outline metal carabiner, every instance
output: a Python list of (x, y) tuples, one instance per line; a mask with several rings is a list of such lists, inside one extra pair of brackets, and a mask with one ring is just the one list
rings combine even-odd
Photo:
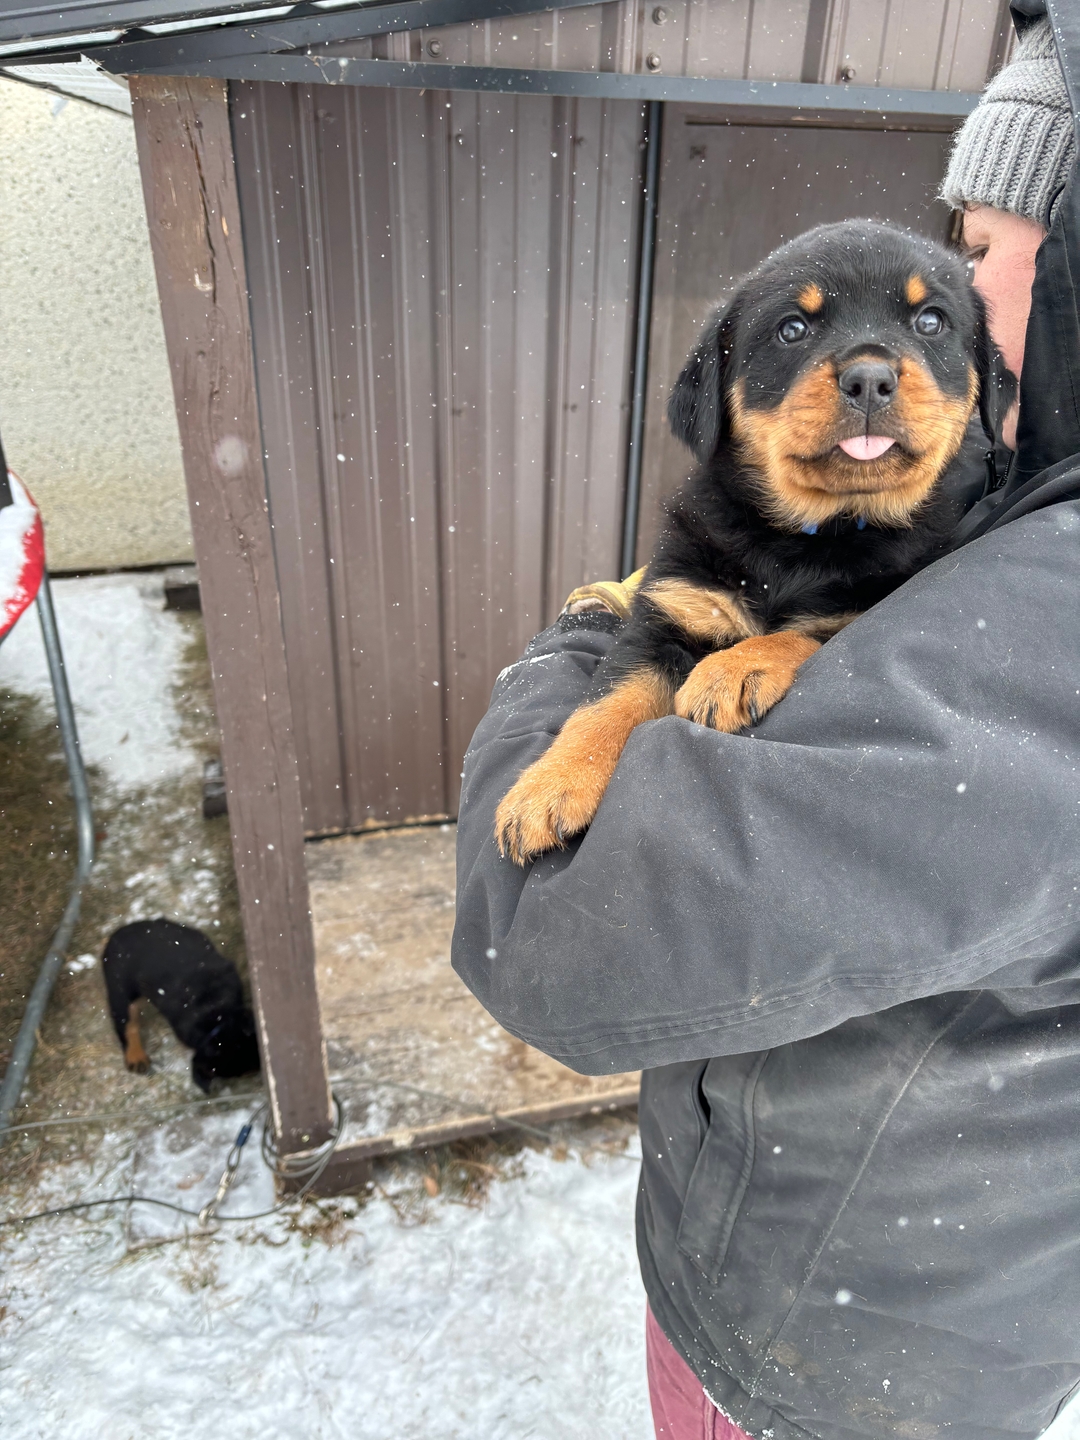
[(216, 1210), (220, 1206), (232, 1184), (240, 1162), (241, 1152), (251, 1133), (254, 1122), (248, 1121), (242, 1126), (230, 1151), (215, 1193), (211, 1200), (200, 1210), (198, 1217), (198, 1225), (204, 1229), (208, 1228), (215, 1215)]

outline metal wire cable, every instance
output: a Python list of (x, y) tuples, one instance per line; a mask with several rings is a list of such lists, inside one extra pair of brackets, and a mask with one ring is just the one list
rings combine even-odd
[(533, 1125), (453, 1096), (401, 1082), (388, 1080), (367, 1081), (370, 1087), (386, 1087), (437, 1100), (448, 1106), (461, 1110), (472, 1109), (475, 1113), (504, 1127), (518, 1129), (541, 1139), (550, 1144), (555, 1139), (551, 1131)]
[(262, 1156), (275, 1175), (283, 1179), (304, 1179), (300, 1189), (266, 1210), (243, 1215), (218, 1214), (216, 1208), (230, 1187), (248, 1138), (259, 1117), (269, 1111), (267, 1102), (260, 1103), (243, 1126), (232, 1146), (215, 1197), (198, 1211), (155, 1197), (133, 1194), (119, 1195), (54, 1207), (27, 1215), (0, 1217), (0, 1229), (99, 1207), (135, 1203), (148, 1204), (196, 1219), (205, 1230), (211, 1221), (228, 1222), (244, 1222), (273, 1216), (304, 1197), (317, 1182), (329, 1163), (344, 1130), (345, 1110), (338, 1096), (332, 1095), (335, 1111), (333, 1128), (327, 1140), (313, 1151), (303, 1153), (303, 1159), (279, 1155), (270, 1132), (268, 1114), (264, 1120), (261, 1142)]
[[(260, 1103), (242, 1128), (230, 1151), (215, 1200), (198, 1211), (155, 1197), (129, 1194), (79, 1202), (26, 1215), (0, 1218), (0, 1228), (22, 1224), (98, 1207), (129, 1203), (148, 1204), (201, 1220), (203, 1216), (222, 1222), (244, 1222), (274, 1215), (309, 1192), (325, 1170), (340, 1140), (345, 1121), (345, 1108), (334, 1091), (335, 1127), (327, 1141), (313, 1152), (302, 1152), (302, 1157), (278, 1156), (268, 1124), (264, 1122), (260, 1146), (264, 1162), (279, 1178), (302, 1181), (301, 1188), (268, 1210), (247, 1215), (218, 1215), (215, 1209), (230, 1185), (221, 1188), (227, 1174), (234, 1175), (239, 1163), (239, 1154), (259, 1117), (267, 1108), (267, 1102)], [(552, 1131), (491, 1111), (480, 1111), (503, 1126), (519, 1130), (552, 1145), (556, 1138)], [(463, 1107), (465, 1103), (460, 1098), (401, 1082), (385, 1080), (367, 1083), (401, 1090)], [(31, 1122), (39, 1125), (93, 1123), (103, 1117), (89, 1115), (56, 1122)], [(636, 1156), (616, 1153), (610, 1157), (637, 1160)], [(213, 1102), (189, 1102), (196, 1106)]]
[[(345, 1073), (330, 1077), (333, 1083), (346, 1086), (353, 1084), (363, 1085), (364, 1089), (389, 1088), (438, 1101), (445, 1107), (476, 1114), (497, 1123), (499, 1127), (518, 1130), (549, 1143), (554, 1143), (555, 1137), (551, 1130), (486, 1107), (478, 1101), (394, 1080), (366, 1078), (354, 1081)], [(71, 1116), (40, 1121), (14, 1122), (0, 1133), (58, 1127), (98, 1124), (111, 1120), (122, 1120), (133, 1124), (159, 1117), (173, 1118), (187, 1110), (219, 1105), (236, 1105), (242, 1097), (234, 1096), (219, 1096), (191, 1101), (177, 1101), (171, 1106), (137, 1112), (119, 1110)]]
[[(368, 1079), (362, 1082), (367, 1088), (390, 1088), (436, 1100), (460, 1111), (467, 1111), (471, 1109), (473, 1113), (495, 1122), (499, 1128), (519, 1130), (554, 1145), (556, 1138), (552, 1131), (499, 1111), (485, 1107), (482, 1103), (394, 1080), (374, 1080)], [(583, 1118), (597, 1118), (591, 1111), (588, 1115), (564, 1117), (568, 1119)], [(349, 1083), (347, 1074), (335, 1077), (339, 1083)]]
[(99, 1124), (114, 1120), (125, 1120), (134, 1124), (147, 1120), (161, 1118), (175, 1118), (184, 1111), (220, 1105), (236, 1105), (242, 1097), (226, 1095), (191, 1101), (178, 1101), (170, 1106), (136, 1112), (119, 1110), (70, 1116), (38, 1121), (14, 1122), (0, 1129), (0, 1135), (9, 1133), (86, 1124)]

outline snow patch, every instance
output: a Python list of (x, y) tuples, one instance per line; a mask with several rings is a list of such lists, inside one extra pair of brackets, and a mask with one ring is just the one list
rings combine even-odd
[[(137, 1218), (145, 1238), (134, 1238), (122, 1213), (103, 1218), (43, 1222), (2, 1245), (7, 1314), (0, 1400), (6, 1440), (100, 1440), (101, 1436), (188, 1440), (193, 1433), (239, 1440), (429, 1440), (521, 1440), (651, 1439), (644, 1352), (644, 1300), (634, 1252), (635, 1156), (556, 1160), (551, 1154), (525, 1152), (518, 1177), (496, 1180), (481, 1211), (439, 1197), (428, 1202), (420, 1223), (402, 1223), (389, 1199), (378, 1195), (324, 1237), (280, 1217), (221, 1229), (210, 1239), (172, 1240), (183, 1228), (179, 1217)], [(125, 1177), (113, 1172), (106, 1193), (137, 1179), (139, 1187), (196, 1209), (212, 1194), (240, 1112), (161, 1132)], [(270, 1195), (253, 1136), (226, 1208), (233, 1213)]]
[[(177, 777), (198, 766), (194, 753), (181, 741), (180, 722), (172, 692), (188, 638), (179, 616), (165, 609), (162, 574), (147, 572), (53, 580), (53, 597), (84, 760), (99, 765), (118, 788), (133, 788)], [(48, 715), (55, 711), (37, 614), (27, 610), (0, 647), (0, 686), (42, 698)]]

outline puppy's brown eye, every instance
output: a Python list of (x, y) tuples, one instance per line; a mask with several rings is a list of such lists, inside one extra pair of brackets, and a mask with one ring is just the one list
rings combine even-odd
[(929, 336), (941, 333), (945, 325), (944, 317), (940, 311), (932, 308), (926, 308), (915, 317), (914, 328), (919, 335)]
[(789, 317), (780, 324), (777, 334), (779, 339), (786, 344), (795, 343), (805, 338), (809, 332), (809, 328), (806, 322), (800, 317)]

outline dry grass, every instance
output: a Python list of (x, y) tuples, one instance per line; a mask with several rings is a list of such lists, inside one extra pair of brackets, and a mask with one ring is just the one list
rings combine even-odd
[[(360, 1212), (367, 1197), (347, 1197), (328, 1199), (305, 1199), (296, 1211), (288, 1211), (285, 1216), (287, 1233), (300, 1235), (305, 1248), (318, 1241), (330, 1247), (344, 1242), (351, 1232), (351, 1224)], [(284, 1240), (275, 1243), (284, 1244)]]
[(437, 1199), (482, 1209), (495, 1182), (520, 1178), (524, 1173), (526, 1151), (546, 1153), (559, 1162), (572, 1158), (588, 1165), (600, 1157), (624, 1154), (637, 1129), (636, 1110), (620, 1110), (601, 1116), (559, 1122), (530, 1133), (518, 1131), (461, 1140), (436, 1148), (378, 1160), (374, 1163), (372, 1190), (390, 1204), (402, 1226), (426, 1224), (434, 1215), (432, 1202)]
[[(26, 1122), (105, 1114), (106, 1120), (18, 1132), (0, 1147), (0, 1192), (7, 1212), (26, 1211), (64, 1190), (63, 1168), (72, 1161), (88, 1164), (115, 1189), (124, 1189), (124, 1166), (143, 1128), (172, 1116), (200, 1114), (201, 1100), (190, 1079), (189, 1056), (154, 1010), (147, 1011), (143, 1032), (155, 1069), (147, 1078), (126, 1073), (105, 1009), (100, 966), (61, 974), (43, 1026), (20, 1118)], [(160, 914), (201, 926), (245, 974), (246, 967), (227, 816), (205, 822), (201, 814), (201, 771), (195, 768), (179, 779), (134, 793), (111, 794), (100, 775), (90, 777), (101, 846), (71, 954), (99, 953), (108, 933), (126, 921)], [(55, 728), (47, 707), (20, 696), (0, 695), (0, 892), (4, 897), (4, 926), (0, 938), (0, 1054), (12, 1043), (29, 989), (63, 907), (74, 865), (71, 801)], [(287, 1221), (309, 1243), (337, 1244), (370, 1193), (383, 1193), (404, 1225), (424, 1224), (438, 1201), (482, 1207), (496, 1182), (521, 1175), (529, 1149), (542, 1149), (558, 1160), (624, 1151), (636, 1125), (632, 1114), (551, 1125), (537, 1136), (519, 1132), (456, 1142), (431, 1151), (379, 1160), (374, 1170), (375, 1188), (352, 1200), (307, 1200)], [(218, 739), (201, 616), (184, 615), (189, 641), (176, 692), (185, 743), (201, 759), (217, 753)], [(256, 1079), (230, 1085), (231, 1095), (255, 1102), (261, 1090)], [(191, 1265), (190, 1284), (202, 1289), (204, 1267)], [(260, 1231), (251, 1242), (277, 1243)]]
[(75, 829), (65, 765), (55, 723), (36, 700), (0, 690), (0, 892), (3, 898), (3, 925), (0, 929), (0, 1066), (6, 1064), (30, 989), (66, 902), (75, 864)]
[[(60, 974), (40, 1035), (19, 1119), (34, 1122), (107, 1112), (110, 1122), (32, 1130), (16, 1134), (0, 1147), (0, 1183), (9, 1201), (29, 1192), (47, 1167), (94, 1159), (107, 1132), (134, 1131), (154, 1112), (176, 1112), (199, 1097), (190, 1079), (189, 1056), (157, 1013), (149, 1009), (143, 1029), (155, 1070), (148, 1078), (127, 1074), (106, 1012), (100, 966)], [(90, 774), (99, 852), (70, 954), (99, 954), (111, 930), (130, 920), (162, 915), (203, 928), (245, 974), (246, 966), (227, 816), (204, 821), (201, 812), (201, 767), (193, 767), (186, 775), (153, 787), (116, 795), (98, 774)], [(0, 940), (0, 1064), (5, 1063), (29, 992), (65, 902), (74, 866), (74, 824), (65, 766), (47, 706), (18, 695), (0, 694), (0, 891), (4, 896), (4, 925)], [(201, 759), (216, 752), (218, 741), (201, 616), (179, 616), (188, 633), (188, 648), (176, 685), (184, 742)], [(244, 1081), (230, 1088), (245, 1095), (258, 1089), (258, 1081)]]

